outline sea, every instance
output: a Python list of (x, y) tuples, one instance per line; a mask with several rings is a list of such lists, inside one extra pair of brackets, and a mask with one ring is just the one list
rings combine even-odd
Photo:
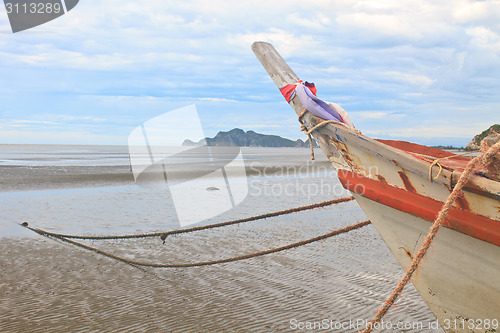
[[(371, 319), (405, 273), (371, 224), (351, 232), (279, 252), (237, 261), (207, 266), (178, 268), (157, 268), (132, 265), (62, 241), (38, 234), (20, 225), (25, 222), (31, 227), (54, 233), (77, 235), (122, 235), (164, 232), (245, 218), (317, 203), (351, 195), (340, 185), (335, 172), (321, 150), (315, 150), (315, 161), (311, 160), (309, 149), (244, 147), (236, 149), (200, 150), (183, 156), (163, 150), (163, 155), (137, 157), (125, 146), (23, 145), (0, 145), (0, 332), (358, 332)], [(159, 264), (193, 263), (235, 257), (267, 250), (310, 239), (367, 219), (355, 200), (334, 205), (227, 226), (168, 236), (165, 240), (153, 238), (97, 240), (74, 240), (83, 244), (128, 260)], [(376, 332), (443, 332), (436, 320), (413, 286), (409, 285)]]

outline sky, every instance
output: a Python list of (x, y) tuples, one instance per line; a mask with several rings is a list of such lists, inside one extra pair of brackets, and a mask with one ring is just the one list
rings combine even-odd
[(430, 1), (382, 0), (235, 1), (207, 0), (183, 1), (81, 0), (73, 10), (51, 22), (13, 34), (4, 7), (0, 8), (0, 143), (39, 144), (107, 144), (126, 145), (129, 134), (138, 126), (167, 112), (195, 104), (206, 137), (237, 127), (266, 134), (275, 134), (292, 139), (303, 138), (295, 113), (287, 104), (250, 49), (256, 40), (272, 43), (300, 78), (317, 84), (319, 98), (337, 103), (347, 110), (352, 121), (364, 134), (376, 138), (403, 140), (424, 144), (464, 146), (473, 136), (500, 121), (500, 1), (434, 0)]

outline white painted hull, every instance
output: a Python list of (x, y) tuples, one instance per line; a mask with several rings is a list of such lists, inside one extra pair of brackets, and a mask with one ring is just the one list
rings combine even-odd
[[(484, 328), (487, 320), (499, 319), (500, 281), (500, 247), (487, 243), (447, 228), (441, 228), (433, 243), (429, 253), (412, 279), (413, 283), (446, 332), (496, 332)], [(356, 199), (401, 265), (405, 270), (411, 262), (410, 254), (412, 255), (418, 250), (430, 227), (430, 222), (409, 214), (405, 213), (355, 194)], [(483, 324), (473, 323), (470, 319), (481, 320)]]

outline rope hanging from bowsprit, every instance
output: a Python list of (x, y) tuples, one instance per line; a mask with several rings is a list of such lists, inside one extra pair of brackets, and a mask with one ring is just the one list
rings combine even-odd
[[(285, 210), (263, 214), (251, 217), (218, 223), (195, 227), (164, 232), (147, 233), (128, 235), (106, 235), (102, 236), (80, 235), (72, 235), (47, 232), (42, 230), (45, 235), (55, 237), (61, 237), (71, 239), (98, 240), (109, 240), (143, 238), (159, 237), (163, 240), (170, 235), (187, 233), (237, 224), (273, 217), (284, 215), (317, 208), (324, 207), (354, 200), (353, 195), (348, 197), (343, 197), (331, 200), (309, 205), (302, 206)], [(35, 231), (40, 229), (28, 228), (29, 230)], [(28, 225), (23, 224), (26, 228)]]
[[(166, 237), (166, 233), (158, 233), (134, 235), (110, 236), (87, 236), (65, 235), (48, 232), (41, 229), (30, 227), (27, 222), (23, 222), (21, 225), (43, 236), (57, 239), (70, 244), (134, 266), (160, 268), (177, 268), (198, 267), (238, 261), (252, 258), (282, 251), (298, 247), (341, 234), (356, 230), (370, 224), (370, 221), (364, 221), (315, 237), (283, 246), (271, 249), (233, 257), (208, 261), (171, 264), (154, 263), (137, 261), (121, 257), (105, 251), (74, 241), (68, 238), (73, 238), (99, 240), (110, 239), (139, 238), (158, 236), (164, 241)], [(345, 197), (312, 205), (304, 206), (287, 210), (255, 216), (253, 217), (199, 227), (171, 231), (170, 234), (186, 233), (224, 226), (233, 224), (247, 222), (262, 219), (268, 217), (289, 214), (294, 212), (317, 208), (353, 200), (353, 197)]]
[(243, 255), (227, 258), (215, 260), (198, 262), (170, 264), (154, 263), (137, 261), (118, 256), (102, 250), (62, 237), (55, 237), (39, 229), (30, 229), (41, 235), (49, 237), (53, 237), (68, 243), (87, 250), (92, 251), (110, 258), (135, 266), (159, 268), (179, 268), (198, 267), (239, 261), (282, 251), (298, 247), (345, 233), (361, 228), (371, 223), (368, 219), (367, 221), (360, 222), (316, 237), (302, 241), (271, 249)]

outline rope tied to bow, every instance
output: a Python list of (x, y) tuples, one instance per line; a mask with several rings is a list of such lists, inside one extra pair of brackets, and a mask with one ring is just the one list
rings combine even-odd
[(298, 247), (325, 239), (359, 229), (372, 223), (368, 220), (339, 229), (330, 232), (325, 234), (308, 239), (268, 250), (260, 251), (254, 253), (241, 255), (228, 258), (197, 262), (177, 263), (167, 264), (146, 262), (129, 259), (115, 255), (111, 253), (62, 237), (52, 234), (43, 230), (26, 226), (29, 229), (43, 236), (55, 238), (70, 244), (122, 262), (133, 266), (159, 268), (182, 268), (208, 266), (244, 260), (279, 252)]
[(302, 120), (303, 116), (308, 112), (308, 110), (304, 108), (298, 117), (298, 120), (300, 124), (300, 129), (308, 136), (309, 144), (310, 142), (311, 156), (311, 160), (315, 160), (313, 142), (311, 134), (316, 130), (328, 124), (335, 124), (340, 125), (348, 129), (352, 129), (349, 126), (341, 122), (334, 120), (325, 120), (318, 117), (318, 119), (321, 119), (322, 121), (310, 129), (308, 129)]
[(341, 229), (334, 230), (328, 233), (305, 240), (271, 249), (260, 251), (254, 253), (241, 255), (228, 258), (197, 262), (177, 263), (166, 264), (158, 263), (144, 262), (125, 258), (70, 239), (73, 238), (93, 240), (126, 239), (159, 236), (164, 242), (168, 234), (188, 233), (207, 229), (216, 228), (233, 224), (246, 222), (312, 209), (345, 202), (351, 201), (355, 198), (351, 196), (336, 199), (319, 203), (290, 209), (227, 222), (213, 224), (205, 226), (160, 233), (114, 236), (89, 236), (67, 235), (52, 233), (41, 229), (30, 227), (27, 222), (22, 222), (22, 226), (40, 235), (51, 238), (54, 238), (67, 243), (128, 264), (134, 266), (141, 267), (164, 268), (181, 268), (206, 266), (243, 260), (278, 252), (298, 247), (325, 239), (361, 228), (371, 223), (369, 220), (353, 224)]

